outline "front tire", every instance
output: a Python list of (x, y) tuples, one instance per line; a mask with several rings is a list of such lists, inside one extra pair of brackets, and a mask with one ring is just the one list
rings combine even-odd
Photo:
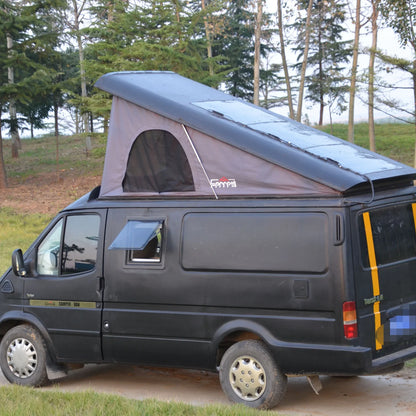
[(219, 373), (221, 386), (226, 395), (231, 401), (244, 404), (250, 407), (261, 409), (270, 409), (276, 406), (286, 393), (287, 383), (287, 377), (280, 370), (269, 352), (263, 342), (255, 340), (245, 340), (237, 343), (231, 346), (225, 353), (221, 361)]
[(0, 343), (0, 366), (4, 375), (9, 382), (19, 385), (37, 387), (43, 385), (47, 382), (46, 360), (47, 354), (46, 346), (44, 340), (37, 329), (29, 325), (24, 324), (14, 327), (7, 332)]

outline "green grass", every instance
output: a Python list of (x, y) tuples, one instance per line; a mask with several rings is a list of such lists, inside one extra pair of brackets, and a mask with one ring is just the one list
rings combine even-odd
[(0, 212), (0, 276), (11, 264), (11, 254), (15, 248), (20, 248), (25, 251), (45, 227), (51, 219), (51, 217), (47, 215), (37, 214), (21, 214), (13, 212), (12, 210), (2, 208)]
[(68, 171), (75, 175), (101, 175), (102, 171), (106, 144), (105, 138), (101, 135), (92, 136), (92, 150), (89, 156), (86, 155), (85, 144), (85, 138), (81, 135), (77, 136), (60, 136), (58, 140), (59, 157), (57, 162), (57, 150), (55, 137), (45, 137), (33, 139), (26, 139), (22, 140), (22, 149), (19, 153), (19, 159), (11, 159), (11, 140), (3, 140), (3, 151), (5, 164), (8, 178), (12, 178), (19, 182), (40, 174), (52, 174), (57, 171)]
[[(384, 124), (376, 124), (375, 128), (376, 134), (376, 152), (408, 165), (412, 166), (414, 162), (415, 132), (415, 127), (411, 124), (405, 124), (388, 123)], [(355, 144), (369, 149), (368, 128), (368, 123), (360, 123), (355, 125), (354, 132)], [(334, 124), (332, 134), (330, 126), (323, 126), (320, 130), (324, 131), (346, 140), (348, 136), (348, 126), (345, 124)]]
[(0, 387), (0, 400), (1, 404), (0, 411), (0, 416), (42, 416), (46, 415), (63, 416), (77, 415), (88, 416), (112, 416), (117, 415), (130, 416), (156, 416), (160, 415), (169, 416), (256, 416), (277, 415), (276, 412), (259, 411), (236, 405), (230, 406), (211, 405), (204, 407), (199, 407), (181, 403), (170, 403), (153, 400), (138, 401), (114, 395), (101, 394), (90, 391), (74, 393), (66, 393), (55, 391), (46, 391), (14, 386)]
[(411, 360), (410, 360), (405, 363), (405, 367), (411, 369), (415, 369), (416, 367), (416, 358)]

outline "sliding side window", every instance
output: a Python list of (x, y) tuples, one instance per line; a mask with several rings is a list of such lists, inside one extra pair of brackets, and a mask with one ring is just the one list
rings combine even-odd
[(111, 250), (117, 249), (126, 251), (127, 261), (128, 264), (143, 263), (160, 263), (161, 259), (163, 221), (157, 220), (153, 221), (129, 220), (121, 231), (112, 243), (109, 248)]

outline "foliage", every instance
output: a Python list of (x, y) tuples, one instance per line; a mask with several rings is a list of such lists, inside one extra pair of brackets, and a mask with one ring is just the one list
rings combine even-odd
[[(218, 82), (219, 70), (215, 74), (214, 81), (209, 73), (203, 29), (203, 16), (201, 8), (196, 6), (195, 2), (179, 0), (174, 2), (161, 0), (145, 0), (137, 4), (130, 5), (122, 0), (114, 0), (108, 8), (108, 3), (99, 4), (89, 10), (93, 18), (93, 23), (85, 32), (90, 42), (86, 50), (86, 69), (89, 80), (94, 80), (107, 72), (129, 70), (167, 70), (175, 72), (198, 81), (207, 83)], [(89, 109), (97, 115), (108, 117), (110, 107), (109, 96), (95, 90), (88, 102)]]
[(381, 12), (387, 23), (399, 36), (402, 45), (411, 44), (412, 48), (416, 51), (416, 37), (415, 33), (416, 15), (416, 0), (381, 0), (380, 3)]
[[(345, 66), (350, 59), (352, 51), (350, 41), (343, 41), (346, 29), (345, 23), (346, 17), (346, 4), (335, 0), (314, 0), (312, 5), (311, 26), (308, 60), (309, 75), (305, 78), (308, 92), (306, 97), (310, 102), (320, 104), (320, 115), (319, 124), (323, 124), (323, 110), (326, 105), (340, 113), (345, 110), (345, 95), (349, 87), (346, 77)], [(298, 35), (294, 49), (298, 54), (298, 62), (302, 56), (305, 45), (305, 35), (306, 17), (300, 11), (307, 9), (309, 1), (301, 0), (299, 17), (293, 25), (297, 31)], [(294, 65), (300, 69), (300, 64)]]
[[(64, 6), (63, 0), (47, 0), (17, 1), (12, 3), (8, 0), (0, 0), (0, 37), (4, 40), (0, 43), (5, 46), (7, 35), (13, 40), (13, 50), (8, 54), (4, 48), (0, 50), (0, 60), (3, 69), (0, 78), (3, 82), (0, 88), (0, 101), (5, 102), (13, 98), (20, 107), (19, 111), (23, 117), (16, 120), (18, 124), (26, 121), (39, 123), (47, 113), (45, 106), (50, 108), (52, 102), (48, 102), (48, 96), (54, 88), (57, 73), (52, 65), (59, 55), (54, 51), (59, 42), (55, 18), (55, 11)], [(7, 68), (13, 68), (15, 80), (14, 84), (7, 83)], [(15, 120), (6, 120), (11, 130), (16, 129)]]

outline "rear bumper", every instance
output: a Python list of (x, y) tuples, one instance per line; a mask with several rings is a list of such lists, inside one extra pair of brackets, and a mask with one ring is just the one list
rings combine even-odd
[(416, 357), (416, 345), (388, 355), (372, 360), (371, 370), (367, 374), (373, 374), (408, 360)]
[(416, 346), (411, 347), (376, 359), (372, 359), (372, 352), (370, 348), (364, 347), (325, 345), (286, 344), (285, 346), (279, 343), (279, 345), (269, 345), (271, 351), (276, 361), (283, 371), (288, 374), (316, 374), (339, 375), (366, 375), (375, 374), (412, 358), (416, 357)]

